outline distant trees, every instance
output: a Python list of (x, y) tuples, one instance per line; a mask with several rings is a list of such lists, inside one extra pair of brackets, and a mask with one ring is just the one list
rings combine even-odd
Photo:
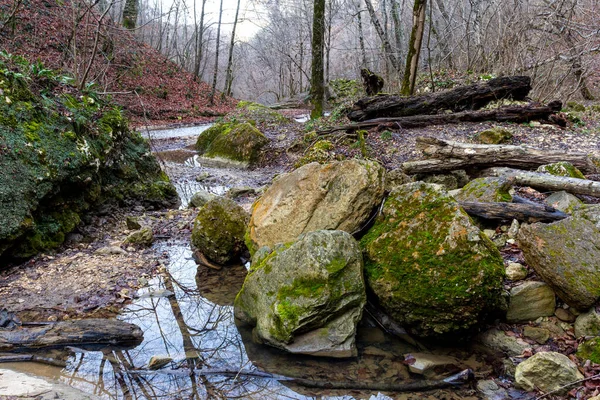
[(136, 26), (138, 15), (138, 0), (126, 0), (123, 8), (122, 19), (122, 23), (125, 28), (130, 29), (134, 29)]

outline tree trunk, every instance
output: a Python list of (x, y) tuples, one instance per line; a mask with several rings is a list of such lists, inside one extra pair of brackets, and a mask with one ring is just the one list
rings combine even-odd
[[(196, 57), (194, 65), (194, 79), (199, 82), (200, 74), (200, 69), (202, 57), (203, 49), (203, 45), (204, 21), (206, 0), (202, 0), (202, 5), (200, 19), (200, 24), (195, 26), (196, 32)], [(196, 18), (196, 14), (194, 12), (194, 18)], [(194, 8), (196, 3), (194, 1)]]
[(468, 214), (473, 215), (487, 219), (496, 219), (509, 220), (516, 219), (520, 221), (534, 222), (535, 221), (555, 221), (567, 218), (568, 214), (548, 206), (539, 205), (499, 202), (458, 202), (461, 206)]
[(538, 189), (550, 191), (566, 191), (571, 193), (591, 196), (596, 197), (600, 197), (600, 182), (584, 179), (556, 176), (548, 174), (537, 172), (526, 171), (508, 168), (499, 168), (491, 168), (483, 172), (485, 176), (507, 176), (513, 179), (516, 185), (527, 186)]
[(422, 114), (433, 114), (446, 110), (450, 110), (455, 112), (467, 110), (476, 110), (485, 106), (493, 101), (506, 98), (517, 100), (524, 100), (531, 89), (531, 79), (526, 76), (511, 76), (492, 79), (484, 83), (462, 86), (454, 89), (417, 96), (405, 97), (391, 95), (370, 97), (364, 98), (355, 103), (352, 109), (346, 116), (353, 121), (364, 121), (369, 119), (387, 117), (399, 117)]
[(364, 36), (362, 24), (361, 10), (359, 9), (357, 13), (358, 35), (359, 33), (359, 44), (361, 52), (361, 62), (362, 60), (361, 68), (366, 68), (368, 64), (367, 63), (366, 53), (364, 41)]
[(46, 347), (69, 346), (78, 346), (95, 344), (126, 345), (136, 345), (142, 342), (143, 334), (140, 328), (135, 325), (117, 320), (103, 319), (88, 319), (84, 320), (63, 321), (55, 323), (44, 323), (38, 326), (21, 327), (11, 330), (0, 329), (0, 351), (9, 351), (25, 349), (33, 349)]
[(405, 72), (401, 89), (401, 93), (404, 95), (413, 95), (414, 93), (416, 78), (421, 47), (425, 26), (426, 0), (415, 0), (413, 11), (413, 25), (407, 53)]
[(219, 15), (217, 29), (216, 44), (214, 69), (212, 86), (211, 91), (209, 103), (211, 106), (214, 105), (214, 98), (216, 90), (217, 79), (218, 75), (219, 50), (220, 44), (220, 34), (222, 17), (223, 5), (223, 0), (220, 1)]
[(521, 106), (507, 107), (486, 111), (474, 111), (450, 114), (420, 115), (390, 118), (378, 118), (352, 124), (340, 126), (325, 130), (319, 131), (319, 133), (329, 133), (342, 130), (352, 130), (369, 128), (379, 126), (383, 126), (390, 129), (406, 129), (437, 125), (466, 122), (496, 121), (503, 122), (517, 122), (515, 123), (528, 122), (534, 120), (547, 120), (562, 126), (564, 122), (562, 118), (557, 118), (554, 114), (560, 110), (561, 106), (560, 102), (554, 102), (546, 106), (534, 107), (536, 106)]
[(227, 71), (226, 75), (225, 86), (224, 91), (221, 98), (225, 98), (225, 96), (231, 96), (231, 89), (233, 78), (232, 64), (233, 62), (233, 52), (235, 41), (236, 26), (237, 26), (239, 12), (241, 0), (238, 0), (237, 3), (236, 10), (233, 27), (228, 57)]
[(125, 4), (123, 9), (122, 18), (122, 22), (124, 27), (132, 30), (136, 28), (137, 19), (138, 15), (138, 4), (137, 0), (125, 0)]
[(311, 79), (311, 101), (313, 105), (311, 113), (311, 119), (320, 118), (323, 114), (324, 90), (324, 74), (323, 57), (325, 14), (325, 0), (314, 0), (313, 23), (312, 50)]

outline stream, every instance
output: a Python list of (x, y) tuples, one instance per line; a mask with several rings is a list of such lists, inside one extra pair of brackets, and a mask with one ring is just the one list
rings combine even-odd
[[(7, 368), (49, 377), (103, 399), (211, 399), (215, 398), (274, 399), (390, 399), (378, 390), (309, 389), (294, 382), (294, 378), (323, 382), (360, 382), (377, 387), (398, 385), (416, 380), (404, 362), (404, 354), (417, 351), (412, 346), (384, 332), (368, 317), (359, 324), (357, 343), (359, 358), (344, 360), (289, 355), (275, 349), (255, 344), (252, 340), (252, 333), (247, 327), (237, 327), (233, 315), (233, 301), (243, 282), (247, 268), (243, 265), (228, 267), (218, 271), (197, 265), (193, 259), (189, 243), (175, 240), (156, 242), (154, 248), (161, 257), (160, 272), (120, 314), (119, 319), (136, 324), (144, 331), (144, 341), (135, 348), (125, 349), (110, 348), (96, 349), (70, 348), (47, 355), (58, 365), (44, 365), (37, 363), (2, 364)], [(220, 195), (233, 187), (261, 187), (267, 185), (275, 175), (282, 172), (276, 168), (245, 170), (211, 164), (198, 158), (191, 147), (201, 127), (150, 132), (154, 140), (153, 147), (176, 186), (185, 208), (193, 192), (202, 189)], [(150, 369), (149, 364), (152, 357), (162, 357), (164, 366), (158, 369)], [(249, 210), (253, 197), (240, 201)], [(472, 356), (473, 369), (481, 366)]]

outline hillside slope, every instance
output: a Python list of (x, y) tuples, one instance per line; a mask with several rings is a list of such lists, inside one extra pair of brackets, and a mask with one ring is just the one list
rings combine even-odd
[(76, 84), (83, 88), (94, 83), (96, 91), (110, 95), (115, 103), (121, 105), (135, 125), (198, 121), (227, 112), (236, 103), (232, 98), (221, 99), (219, 92), (215, 97), (215, 105), (209, 106), (210, 86), (204, 82), (196, 82), (192, 75), (148, 46), (137, 41), (131, 32), (113, 23), (110, 19), (89, 8), (88, 4), (79, 0), (0, 0), (0, 49), (8, 53), (21, 55), (32, 61), (40, 61), (49, 68), (63, 71), (73, 75)]

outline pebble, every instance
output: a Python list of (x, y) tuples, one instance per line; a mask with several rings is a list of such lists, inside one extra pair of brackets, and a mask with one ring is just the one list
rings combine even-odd
[(557, 308), (555, 311), (555, 316), (562, 321), (570, 323), (575, 322), (576, 318), (570, 311), (563, 308)]

